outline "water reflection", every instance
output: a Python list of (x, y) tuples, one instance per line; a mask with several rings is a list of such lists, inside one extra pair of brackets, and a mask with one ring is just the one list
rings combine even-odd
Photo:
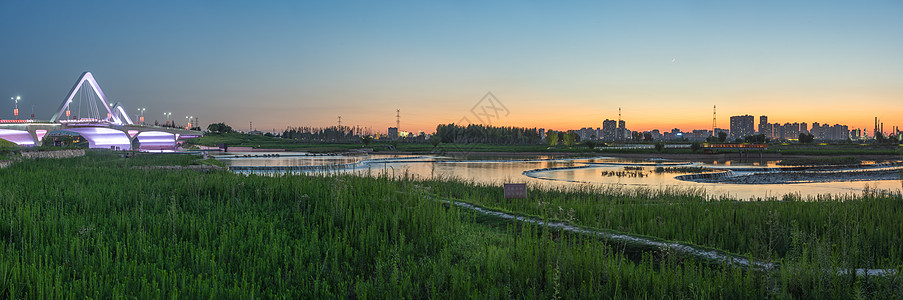
[[(661, 188), (703, 189), (709, 195), (744, 199), (778, 197), (788, 194), (797, 194), (804, 197), (828, 194), (844, 194), (859, 193), (867, 188), (900, 191), (901, 180), (887, 180), (785, 184), (746, 184), (702, 183), (677, 180), (676, 176), (690, 174), (686, 172), (658, 173), (653, 170), (661, 166), (699, 166), (716, 169), (751, 170), (777, 167), (778, 160), (757, 161), (713, 160), (673, 161), (601, 157), (578, 157), (539, 155), (476, 155), (460, 157), (401, 155), (313, 155), (305, 153), (273, 153), (255, 153), (256, 157), (246, 157), (242, 154), (222, 155), (216, 157), (231, 166), (254, 166), (273, 167), (343, 165), (339, 169), (303, 171), (308, 173), (327, 172), (350, 173), (363, 176), (385, 174), (396, 176), (408, 175), (417, 178), (454, 178), (475, 182), (495, 184), (523, 182), (536, 186), (551, 187), (571, 187), (583, 185), (605, 186), (610, 185)], [(615, 176), (605, 175), (625, 171), (625, 166), (636, 172), (642, 172), (644, 176)], [(268, 169), (264, 171), (246, 171), (269, 173), (280, 171)]]

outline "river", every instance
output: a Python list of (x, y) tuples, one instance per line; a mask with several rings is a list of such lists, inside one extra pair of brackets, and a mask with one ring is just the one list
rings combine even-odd
[(654, 173), (656, 167), (704, 167), (708, 169), (753, 172), (776, 167), (777, 160), (742, 162), (734, 160), (681, 161), (657, 159), (631, 159), (611, 157), (571, 157), (547, 155), (486, 155), (459, 157), (424, 155), (314, 155), (301, 152), (257, 153), (227, 153), (215, 156), (238, 172), (270, 174), (288, 172), (315, 173), (350, 173), (364, 176), (386, 174), (397, 176), (407, 175), (419, 178), (455, 178), (487, 184), (522, 183), (542, 187), (569, 187), (589, 185), (607, 187), (704, 190), (706, 195), (739, 199), (768, 199), (781, 198), (789, 194), (807, 198), (823, 195), (849, 195), (860, 194), (866, 190), (885, 190), (899, 194), (903, 184), (902, 180), (878, 180), (777, 184), (749, 184), (703, 183), (675, 179), (678, 175), (692, 174), (686, 172)]

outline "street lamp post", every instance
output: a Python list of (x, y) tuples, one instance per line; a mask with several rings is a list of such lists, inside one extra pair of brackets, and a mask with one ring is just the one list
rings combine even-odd
[(18, 101), (22, 100), (21, 99), (20, 95), (15, 97), (11, 97), (11, 101), (12, 99), (15, 103), (14, 114), (16, 120), (18, 120), (18, 111), (19, 113), (18, 106)]
[(186, 116), (187, 122), (188, 122), (187, 125), (186, 129), (191, 129), (191, 123), (193, 116)]
[(165, 118), (166, 116), (166, 121), (165, 125), (169, 125), (170, 119), (170, 117), (172, 113), (171, 112), (167, 112), (165, 113), (164, 114)]
[(139, 111), (139, 123), (143, 125), (144, 125), (144, 117), (143, 115), (146, 108), (140, 108), (136, 109)]

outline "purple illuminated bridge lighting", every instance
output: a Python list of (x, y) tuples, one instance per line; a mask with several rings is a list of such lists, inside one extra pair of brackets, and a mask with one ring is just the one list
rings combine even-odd
[[(125, 150), (163, 151), (175, 151), (179, 140), (203, 136), (203, 132), (178, 128), (142, 125), (134, 122), (126, 113), (124, 106), (120, 103), (110, 104), (106, 96), (93, 76), (90, 72), (84, 72), (72, 87), (57, 111), (49, 121), (31, 120), (0, 120), (0, 138), (21, 146), (41, 146), (47, 136), (78, 134), (88, 141), (89, 148)], [(136, 143), (140, 149), (131, 149)]]

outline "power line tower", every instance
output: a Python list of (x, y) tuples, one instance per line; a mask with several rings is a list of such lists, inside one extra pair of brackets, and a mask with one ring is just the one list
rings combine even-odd
[(715, 128), (716, 130), (716, 105), (713, 105), (713, 115), (712, 132), (712, 136), (715, 137), (716, 135)]
[(342, 117), (340, 116), (338, 116), (338, 127), (341, 128), (342, 124), (341, 125), (342, 119), (341, 121)]
[(396, 129), (400, 129), (400, 109), (396, 109)]

